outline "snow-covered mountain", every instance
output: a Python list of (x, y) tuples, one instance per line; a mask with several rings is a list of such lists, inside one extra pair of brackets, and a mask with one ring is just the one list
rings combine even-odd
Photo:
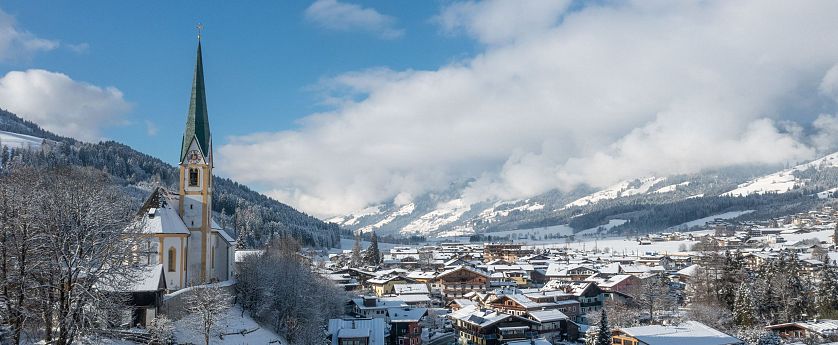
[[(648, 193), (650, 189), (666, 179), (667, 178), (650, 177), (646, 177), (632, 181), (622, 181), (607, 188), (602, 190), (578, 199), (564, 206), (567, 208), (577, 206), (583, 206), (598, 203), (599, 201), (635, 195)], [(673, 185), (669, 185), (656, 190), (666, 189), (670, 188), (674, 191)]]
[(824, 157), (802, 164), (751, 180), (741, 184), (735, 189), (723, 194), (725, 196), (745, 196), (754, 194), (775, 193), (784, 193), (807, 185), (812, 181), (800, 175), (805, 172), (810, 170), (821, 171), (830, 168), (838, 167), (838, 153), (834, 153)]
[[(477, 234), (500, 234), (525, 229), (540, 229), (560, 226), (578, 232), (604, 227), (644, 232), (675, 226), (719, 214), (729, 214), (758, 216), (774, 212), (793, 212), (798, 206), (811, 202), (815, 194), (821, 198), (834, 197), (838, 188), (838, 152), (795, 167), (780, 170), (775, 166), (746, 166), (725, 168), (688, 175), (664, 176), (649, 176), (619, 182), (599, 190), (582, 186), (572, 191), (554, 190), (525, 199), (501, 200), (468, 204), (462, 194), (471, 181), (452, 184), (448, 190), (422, 195), (405, 204), (384, 203), (329, 220), (351, 230), (406, 236), (455, 236)], [(788, 191), (802, 191), (800, 200), (783, 199), (781, 207), (775, 196)], [(739, 196), (757, 195), (762, 200), (743, 199)]]

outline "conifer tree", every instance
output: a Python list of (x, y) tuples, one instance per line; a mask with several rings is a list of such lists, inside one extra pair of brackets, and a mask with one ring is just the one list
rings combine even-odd
[(796, 253), (784, 252), (781, 256), (781, 261), (784, 266), (782, 271), (785, 276), (785, 280), (781, 292), (783, 307), (783, 320), (787, 322), (799, 321), (803, 314), (811, 310), (811, 301), (808, 297), (808, 290), (801, 278), (801, 268)]
[(730, 310), (734, 306), (737, 289), (740, 284), (742, 275), (742, 267), (741, 256), (738, 251), (734, 254), (728, 251), (725, 254), (724, 262), (718, 291), (719, 295), (719, 301)]
[(822, 318), (827, 317), (834, 317), (838, 312), (838, 287), (838, 283), (834, 268), (828, 264), (821, 270), (816, 292), (816, 307), (818, 315)]
[(371, 235), (370, 241), (370, 245), (366, 251), (365, 255), (365, 259), (367, 263), (374, 266), (378, 265), (381, 261), (381, 255), (378, 247), (377, 234), (373, 231)]
[(777, 314), (780, 306), (778, 301), (779, 297), (776, 291), (777, 285), (774, 281), (776, 276), (776, 263), (772, 262), (764, 262), (759, 266), (754, 284), (756, 311), (758, 318), (768, 323), (772, 324), (777, 322)]
[(598, 331), (596, 341), (596, 345), (611, 345), (611, 338), (610, 329), (608, 324), (607, 315), (604, 307), (601, 311), (601, 318)]
[(356, 234), (354, 243), (350, 259), (350, 267), (357, 267), (361, 266), (363, 259), (361, 255), (361, 248), (360, 235)]
[(744, 282), (743, 282), (737, 291), (734, 307), (734, 323), (740, 326), (744, 326), (746, 327), (754, 325), (756, 322), (754, 301), (752, 295), (750, 286)]

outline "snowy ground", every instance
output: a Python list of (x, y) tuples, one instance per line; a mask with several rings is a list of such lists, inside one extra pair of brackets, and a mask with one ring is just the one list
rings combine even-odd
[[(508, 236), (513, 240), (517, 239), (526, 240), (524, 239), (542, 238), (539, 242), (551, 241), (546, 239), (542, 239), (547, 235), (569, 236), (574, 235), (573, 228), (565, 224), (553, 226), (527, 229), (482, 233), (483, 235), (503, 237)], [(606, 230), (619, 225), (624, 224), (627, 220), (617, 219), (613, 219), (603, 226)], [(600, 227), (593, 227), (595, 228), (585, 229), (576, 233), (575, 236), (586, 235), (595, 235)], [(554, 239), (553, 242), (558, 242), (563, 243), (565, 239)]]
[[(354, 243), (354, 239), (341, 238), (340, 243), (340, 250), (352, 250)], [(403, 245), (389, 243), (379, 242), (378, 244), (380, 251), (388, 251), (394, 247)], [(367, 241), (361, 241), (361, 248), (364, 250), (369, 247), (370, 243)]]
[[(288, 344), (288, 342), (280, 336), (273, 332), (260, 326), (246, 313), (242, 316), (240, 307), (236, 305), (227, 312), (222, 324), (222, 329), (224, 333), (230, 333), (243, 331), (248, 334), (234, 334), (224, 336), (223, 340), (216, 335), (210, 339), (210, 343), (222, 345), (279, 344)], [(179, 344), (203, 344), (203, 336), (197, 331), (196, 327), (190, 325), (190, 323), (195, 321), (192, 317), (188, 317), (175, 322), (175, 336)]]
[(754, 212), (754, 210), (747, 210), (743, 211), (737, 211), (727, 212), (706, 217), (683, 223), (669, 228), (671, 230), (687, 230), (694, 227), (699, 227), (703, 226), (712, 221), (718, 219), (730, 219), (734, 218), (750, 213)]
[[(604, 250), (609, 250), (613, 252), (629, 254), (661, 253), (671, 253), (678, 252), (682, 249), (689, 251), (693, 244), (698, 242), (686, 240), (680, 241), (671, 241), (653, 242), (648, 245), (640, 245), (639, 242), (633, 239), (627, 239), (624, 237), (611, 237), (601, 239), (585, 238), (577, 239), (577, 241), (566, 243), (539, 244), (531, 243), (532, 247), (541, 248), (565, 248), (591, 250), (595, 249)], [(704, 235), (712, 232), (711, 230), (691, 232), (694, 235)]]

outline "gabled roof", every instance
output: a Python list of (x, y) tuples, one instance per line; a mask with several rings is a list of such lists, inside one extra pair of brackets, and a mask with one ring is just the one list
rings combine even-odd
[(532, 319), (542, 323), (545, 322), (551, 322), (563, 320), (567, 320), (568, 316), (558, 310), (544, 310), (540, 311), (533, 311), (527, 312)]
[(154, 208), (156, 207), (149, 208), (147, 212), (143, 215), (141, 226), (141, 232), (148, 234), (176, 234), (189, 235), (190, 233), (177, 212), (168, 205), (163, 205), (160, 207)]
[(668, 344), (701, 345), (718, 345), (741, 344), (744, 343), (740, 340), (696, 321), (687, 321), (678, 325), (670, 326), (653, 325), (625, 328), (620, 329), (620, 331), (641, 341), (649, 345)]
[(470, 272), (476, 274), (489, 278), (489, 275), (485, 272), (466, 266), (459, 266), (445, 271), (441, 273), (437, 276), (437, 279), (441, 278), (452, 273), (462, 270), (465, 270)]
[(477, 326), (481, 328), (487, 327), (511, 317), (512, 315), (499, 312), (493, 310), (481, 309), (475, 305), (466, 306), (457, 311), (450, 314), (451, 317)]
[(383, 318), (373, 318), (371, 319), (330, 319), (327, 332), (331, 337), (331, 345), (338, 345), (338, 338), (356, 338), (360, 337), (364, 338), (368, 337), (368, 345), (385, 345), (386, 340), (385, 335), (386, 324)]
[(395, 293), (399, 295), (408, 294), (430, 294), (426, 284), (397, 284), (393, 286)]
[(498, 296), (498, 298), (492, 303), (496, 303), (503, 300), (508, 299), (513, 301), (517, 304), (526, 309), (533, 309), (540, 308), (553, 307), (556, 305), (553, 303), (544, 303), (534, 302), (522, 294), (511, 294), (507, 295)]
[(391, 322), (418, 322), (427, 312), (427, 308), (415, 308), (405, 307), (403, 308), (391, 308), (387, 309), (387, 315)]
[(210, 158), (211, 144), (211, 138), (206, 101), (205, 89), (203, 71), (201, 45), (200, 41), (198, 41), (197, 55), (187, 120), (182, 143), (181, 162), (185, 160), (187, 152), (193, 140), (196, 142), (201, 152), (205, 159)]

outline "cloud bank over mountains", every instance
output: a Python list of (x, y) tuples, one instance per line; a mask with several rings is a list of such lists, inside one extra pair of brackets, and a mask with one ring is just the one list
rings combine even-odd
[(318, 216), (341, 214), (398, 197), (400, 203), (463, 178), (477, 178), (466, 191), (468, 201), (529, 196), (555, 188), (568, 189), (580, 184), (605, 186), (622, 179), (657, 174), (690, 173), (706, 168), (745, 163), (783, 163), (813, 158), (821, 151), (835, 149), (838, 133), (835, 102), (838, 97), (838, 3), (829, 1), (795, 2), (735, 1), (653, 1), (609, 2), (577, 8), (564, 2), (450, 2), (433, 20), (444, 34), (465, 34), (484, 44), (482, 53), (433, 70), (392, 71), (382, 67), (333, 77), (334, 90), (345, 90), (346, 98), (330, 111), (306, 116), (297, 130), (259, 133), (234, 138), (220, 148), (221, 172), (241, 182), (258, 185), (270, 195)]

